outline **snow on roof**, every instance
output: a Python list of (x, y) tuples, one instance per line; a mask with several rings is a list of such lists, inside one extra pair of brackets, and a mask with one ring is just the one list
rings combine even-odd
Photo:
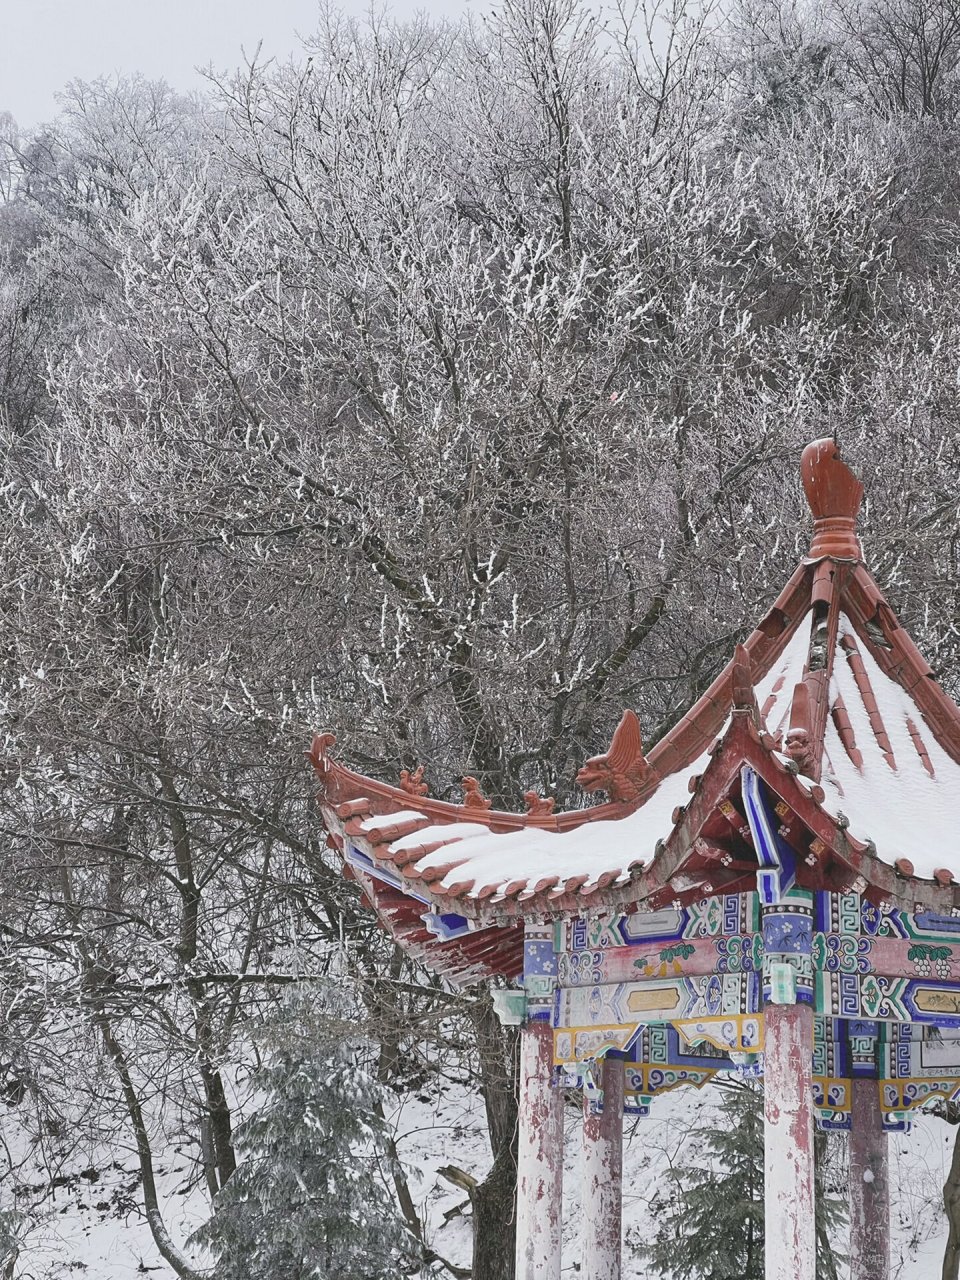
[[(822, 779), (826, 795), (825, 806), (834, 817), (844, 814), (860, 839), (872, 839), (882, 860), (891, 863), (907, 858), (918, 877), (931, 878), (938, 867), (960, 868), (958, 817), (960, 813), (960, 766), (941, 746), (905, 690), (882, 671), (864, 643), (851, 650), (843, 641), (857, 641), (849, 620), (841, 615), (840, 650), (832, 672), (831, 695), (840, 695), (847, 710), (862, 763), (858, 766), (845, 748), (833, 718), (828, 721), (824, 745), (826, 764)], [(872, 718), (856, 679), (854, 662), (857, 653), (875, 699), (877, 711)]]
[[(838, 727), (839, 716), (831, 713), (825, 725), (820, 783), (824, 791), (823, 806), (834, 819), (847, 820), (851, 833), (875, 846), (879, 857), (891, 865), (906, 858), (917, 877), (931, 879), (937, 869), (954, 865), (960, 872), (960, 766), (941, 746), (907, 691), (883, 672), (848, 616), (841, 611), (838, 618), (837, 643), (830, 668), (829, 707), (844, 706), (851, 727), (845, 745)], [(808, 628), (798, 627), (778, 662), (755, 688), (767, 730), (780, 741), (789, 729), (793, 690), (803, 677), (810, 639)]]
[[(960, 807), (960, 765), (942, 749), (905, 690), (881, 670), (846, 615), (839, 614), (837, 636), (838, 652), (831, 669), (829, 704), (843, 703), (850, 721), (856, 760), (842, 741), (834, 715), (826, 720), (820, 781), (824, 792), (823, 806), (833, 819), (845, 820), (856, 837), (874, 844), (880, 857), (890, 865), (907, 858), (918, 877), (932, 878), (935, 870), (957, 861), (957, 818)], [(658, 842), (667, 839), (674, 826), (674, 811), (689, 802), (690, 782), (704, 773), (711, 758), (706, 752), (687, 767), (667, 776), (639, 808), (625, 816), (592, 821), (565, 832), (533, 827), (497, 833), (481, 822), (436, 823), (414, 809), (363, 820), (361, 830), (368, 834), (413, 818), (417, 829), (391, 842), (384, 851), (392, 858), (421, 851), (411, 878), (427, 881), (435, 894), (489, 898), (492, 906), (508, 895), (522, 901), (546, 890), (560, 890), (576, 879), (579, 892), (590, 894), (602, 876), (607, 883), (622, 882), (632, 870), (650, 864)], [(794, 689), (804, 675), (810, 642), (810, 628), (798, 625), (783, 653), (754, 688), (766, 730), (780, 742), (788, 730)], [(857, 655), (867, 679), (854, 675)]]
[[(801, 471), (815, 521), (812, 549), (765, 618), (694, 708), (645, 756), (635, 715), (627, 711), (607, 754), (590, 759), (578, 777), (585, 789), (605, 789), (610, 800), (595, 808), (552, 814), (552, 804), (531, 796), (527, 815), (493, 812), (473, 779), (466, 779), (462, 806), (428, 799), (416, 773), (396, 789), (353, 773), (330, 758), (331, 734), (319, 737), (311, 755), (323, 786), (321, 802), (327, 824), (347, 856), (353, 849), (395, 889), (490, 925), (523, 914), (558, 914), (636, 904), (689, 882), (690, 892), (711, 892), (705, 864), (695, 876), (678, 873), (697, 844), (703, 857), (725, 857), (722, 842), (704, 850), (700, 831), (719, 806), (738, 825), (728, 800), (737, 798), (739, 760), (748, 758), (809, 831), (860, 879), (908, 898), (922, 894), (917, 878), (949, 887), (960, 813), (960, 710), (944, 695), (863, 564), (855, 523), (863, 490), (829, 439), (805, 449)], [(740, 827), (740, 850), (727, 862), (751, 856), (749, 832)], [(713, 763), (732, 741), (722, 775)], [(958, 902), (940, 895), (936, 909), (952, 909)], [(705, 797), (706, 778), (715, 784)]]
[[(624, 817), (591, 822), (563, 832), (528, 826), (516, 831), (493, 833), (486, 825), (463, 823), (429, 825), (391, 843), (387, 852), (393, 855), (443, 843), (417, 860), (417, 876), (429, 878), (436, 869), (444, 871), (432, 887), (454, 895), (460, 887), (469, 897), (490, 896), (492, 904), (507, 895), (523, 897), (582, 878), (578, 890), (589, 894), (603, 876), (609, 883), (627, 877), (631, 870), (651, 863), (657, 842), (667, 836), (673, 828), (673, 810), (689, 800), (689, 779), (704, 771), (710, 758), (704, 755), (690, 767), (664, 779), (651, 797), (638, 809)], [(368, 832), (377, 819), (366, 820), (361, 827)]]

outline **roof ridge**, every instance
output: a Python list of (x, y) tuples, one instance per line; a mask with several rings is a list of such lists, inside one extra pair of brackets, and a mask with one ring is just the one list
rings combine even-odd
[(653, 787), (646, 791), (639, 800), (610, 800), (600, 805), (557, 813), (547, 810), (539, 796), (525, 813), (481, 807), (412, 794), (401, 786), (380, 781), (354, 771), (334, 758), (335, 735), (325, 732), (316, 735), (308, 755), (332, 807), (345, 810), (340, 817), (371, 818), (401, 809), (413, 811), (441, 822), (466, 822), (487, 828), (494, 833), (532, 829), (555, 831), (570, 830), (589, 822), (623, 817), (634, 811), (652, 793)]

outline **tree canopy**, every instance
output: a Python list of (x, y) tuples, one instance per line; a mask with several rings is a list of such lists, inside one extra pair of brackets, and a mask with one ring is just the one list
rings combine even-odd
[[(183, 1277), (194, 1264), (168, 1227), (153, 1173), (154, 1147), (170, 1131), (190, 1134), (193, 1176), (216, 1196), (235, 1176), (234, 1125), (247, 1106), (230, 1081), (281, 992), (348, 946), (384, 1083), (397, 1085), (452, 1062), (477, 1073), (491, 1122), (491, 1175), (473, 1197), (476, 1223), (500, 1222), (512, 1188), (514, 1044), (476, 993), (457, 998), (395, 955), (329, 862), (302, 754), (316, 728), (335, 728), (350, 761), (383, 777), (424, 762), (435, 794), (456, 797), (464, 773), (508, 807), (531, 785), (575, 806), (574, 772), (632, 705), (651, 740), (681, 716), (787, 577), (807, 541), (795, 459), (808, 440), (835, 433), (869, 491), (864, 530), (872, 567), (948, 690), (960, 689), (958, 518), (960, 330), (956, 7), (899, 0), (737, 1), (722, 11), (665, 0), (595, 14), (571, 0), (509, 0), (459, 25), (323, 14), (299, 61), (251, 65), (189, 97), (138, 77), (67, 86), (56, 119), (29, 135), (0, 119), (0, 614), (0, 729), (3, 735), (0, 992), (0, 1069), (23, 1126), (61, 1134), (78, 1097), (88, 1100), (84, 1131), (117, 1142), (117, 1115), (137, 1149), (147, 1216), (161, 1255)], [(506, 1277), (510, 1243), (478, 1228), (475, 1280)]]

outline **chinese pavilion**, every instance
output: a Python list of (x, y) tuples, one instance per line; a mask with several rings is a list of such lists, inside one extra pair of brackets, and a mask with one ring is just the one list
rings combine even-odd
[(863, 490), (830, 438), (808, 445), (801, 459), (802, 480), (815, 523), (811, 548), (774, 604), (705, 694), (660, 742), (645, 752), (636, 715), (626, 711), (607, 751), (587, 761), (577, 777), (584, 790), (605, 792), (605, 804), (557, 814), (552, 801), (528, 792), (526, 814), (493, 811), (473, 778), (465, 778), (462, 805), (430, 799), (419, 770), (394, 787), (358, 775), (331, 758), (332, 734), (319, 735), (311, 752), (329, 838), (386, 928), (406, 948), (456, 985), (501, 976), (510, 986), (494, 993), (501, 1017), (522, 1027), (517, 1222), (517, 1280), (559, 1280), (563, 1085), (584, 1090), (584, 1278), (618, 1280), (621, 1273), (621, 1146), (624, 1109), (645, 1112), (659, 1093), (733, 1071), (763, 1076), (765, 1115), (765, 1263), (767, 1280), (815, 1280), (813, 1125), (850, 1130), (851, 1274), (854, 1280), (888, 1280), (889, 1247), (886, 1131), (908, 1127), (912, 1111), (931, 1099), (960, 1097), (960, 892), (952, 873), (960, 811), (960, 710), (944, 693), (864, 565), (855, 525)]

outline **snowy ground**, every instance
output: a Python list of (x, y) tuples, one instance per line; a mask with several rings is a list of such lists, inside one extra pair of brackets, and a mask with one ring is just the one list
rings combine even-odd
[[(458, 1214), (445, 1221), (445, 1215), (462, 1203), (462, 1195), (435, 1175), (438, 1168), (452, 1162), (476, 1173), (484, 1173), (488, 1160), (480, 1109), (468, 1099), (447, 1099), (436, 1109), (416, 1100), (403, 1106), (399, 1118), (400, 1152), (415, 1178), (419, 1203), (427, 1208), (433, 1247), (450, 1261), (469, 1264), (470, 1234), (468, 1221)], [(939, 1280), (945, 1231), (939, 1195), (947, 1171), (956, 1129), (932, 1117), (920, 1117), (910, 1135), (891, 1135), (893, 1280)], [(691, 1111), (714, 1106), (710, 1089), (701, 1092), (685, 1091), (664, 1096), (650, 1118), (628, 1118), (624, 1165), (624, 1217), (628, 1238), (642, 1239), (652, 1231), (651, 1203), (662, 1188), (661, 1170), (679, 1153), (679, 1130), (689, 1122)], [(564, 1215), (564, 1275), (575, 1276), (579, 1270), (579, 1119), (575, 1107), (568, 1109)], [(635, 1258), (628, 1247), (625, 1252), (624, 1280), (661, 1280)]]
[[(147, 1275), (166, 1280), (174, 1274), (159, 1257), (144, 1220), (137, 1162), (134, 1153), (74, 1152), (64, 1158), (50, 1149), (25, 1151), (19, 1174), (31, 1189), (16, 1198), (16, 1207), (30, 1222), (11, 1280), (64, 1280), (68, 1277), (86, 1277), (90, 1280), (140, 1280)], [(189, 1163), (175, 1148), (166, 1160), (157, 1162), (157, 1181), (174, 1238), (182, 1241), (207, 1215), (203, 1197), (187, 1186)], [(11, 1208), (9, 1197), (4, 1198), (4, 1208)]]
[[(95, 1151), (77, 1152), (58, 1164), (55, 1153), (24, 1150), (23, 1173), (34, 1189), (17, 1202), (35, 1222), (14, 1271), (15, 1280), (57, 1280), (85, 1276), (93, 1280), (133, 1280), (147, 1276), (168, 1280), (173, 1272), (159, 1259), (143, 1219), (134, 1154), (98, 1159)], [(462, 1265), (469, 1264), (471, 1229), (463, 1192), (447, 1183), (437, 1170), (451, 1164), (482, 1177), (489, 1163), (481, 1103), (463, 1090), (451, 1089), (440, 1099), (426, 1094), (406, 1098), (395, 1115), (399, 1152), (408, 1172), (414, 1197), (428, 1222), (429, 1242), (443, 1258)], [(891, 1137), (891, 1174), (893, 1186), (893, 1275), (900, 1280), (938, 1280), (945, 1232), (939, 1200), (956, 1130), (938, 1120), (920, 1117), (911, 1134)], [(625, 1220), (629, 1239), (643, 1239), (652, 1229), (650, 1205), (661, 1188), (666, 1160), (676, 1158), (682, 1117), (713, 1104), (710, 1091), (667, 1094), (649, 1119), (628, 1119), (625, 1153)], [(192, 1185), (190, 1160), (173, 1148), (157, 1172), (173, 1236), (181, 1241), (206, 1214), (205, 1197)], [(579, 1120), (575, 1107), (568, 1110), (564, 1222), (564, 1276), (575, 1276), (579, 1270)], [(660, 1280), (626, 1249), (624, 1280)], [(3, 1136), (9, 1143), (9, 1112), (3, 1123)], [(50, 1187), (50, 1164), (56, 1169), (56, 1186)]]

